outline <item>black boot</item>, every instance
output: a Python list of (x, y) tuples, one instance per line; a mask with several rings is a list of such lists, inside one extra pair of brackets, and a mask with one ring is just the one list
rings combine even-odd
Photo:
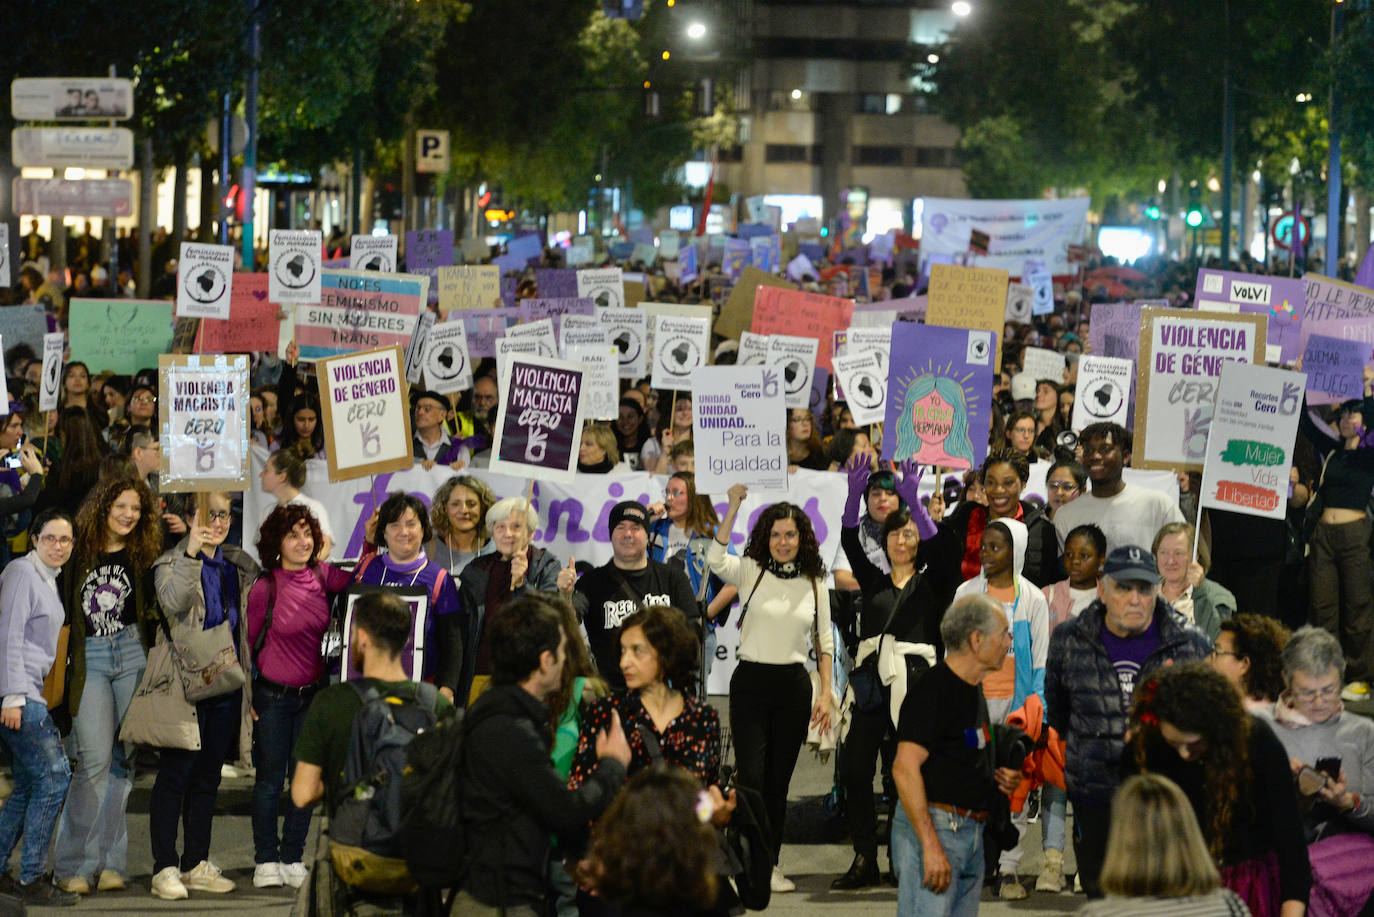
[(881, 885), (881, 878), (875, 858), (861, 853), (856, 855), (847, 873), (832, 881), (830, 889), (839, 891), (854, 890)]

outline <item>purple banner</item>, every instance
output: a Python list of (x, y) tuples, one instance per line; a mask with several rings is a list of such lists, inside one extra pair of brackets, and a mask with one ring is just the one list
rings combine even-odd
[(407, 232), (405, 238), (405, 258), (408, 273), (429, 276), (428, 299), (429, 303), (438, 303), (438, 284), (437, 269), (454, 265), (454, 233), (450, 230), (423, 230)]
[(1362, 376), (1364, 367), (1371, 361), (1372, 346), (1367, 342), (1313, 334), (1308, 337), (1303, 354), (1303, 371), (1307, 377), (1307, 400), (1309, 404), (1322, 404), (1337, 403), (1362, 396), (1363, 390)]
[(504, 308), (494, 309), (455, 310), (448, 313), (447, 321), (461, 320), (464, 324), (469, 356), (473, 360), (495, 357), (495, 340), (504, 336), (505, 330), (516, 323), (520, 316), (520, 311)]
[(522, 322), (528, 323), (551, 317), (555, 336), (560, 334), (562, 316), (568, 314), (591, 316), (595, 313), (594, 301), (588, 297), (574, 297), (526, 299), (521, 301), (518, 307)]
[(918, 463), (964, 470), (980, 466), (986, 456), (996, 334), (992, 332), (900, 322), (893, 325), (882, 460), (901, 461), (913, 457)]
[(577, 271), (573, 269), (539, 268), (535, 272), (538, 297), (545, 299), (572, 298), (577, 296)]
[(1271, 275), (1259, 275), (1203, 268), (1199, 271), (1195, 295), (1195, 304), (1199, 310), (1214, 310), (1267, 315), (1267, 341), (1269, 348), (1278, 347), (1282, 362), (1293, 362), (1301, 353), (1301, 327), (1305, 311), (1306, 297), (1304, 280)]

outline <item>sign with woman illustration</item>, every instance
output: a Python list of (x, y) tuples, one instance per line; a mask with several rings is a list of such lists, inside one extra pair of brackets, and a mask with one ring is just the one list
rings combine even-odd
[(902, 322), (893, 326), (889, 368), (883, 460), (901, 461), (910, 458), (919, 463), (967, 470), (980, 466), (987, 452), (987, 437), (982, 433), (988, 426), (992, 384), (992, 357), (996, 348), (995, 333)]

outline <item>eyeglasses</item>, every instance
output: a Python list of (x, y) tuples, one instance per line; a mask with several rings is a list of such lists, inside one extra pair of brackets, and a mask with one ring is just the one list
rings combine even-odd
[(1046, 487), (1050, 490), (1058, 492), (1073, 492), (1079, 489), (1077, 484), (1073, 482), (1049, 482)]
[(1223, 651), (1213, 648), (1210, 654), (1213, 657), (1229, 656), (1236, 659), (1241, 659), (1246, 658), (1244, 655), (1233, 652)]
[(136, 396), (131, 400), (135, 403), (140, 403), (145, 404), (150, 403), (154, 403), (156, 400), (155, 396), (147, 395), (143, 395), (141, 396)]
[(230, 511), (212, 511), (206, 514), (206, 517), (210, 523), (223, 522), (228, 522), (231, 517)]
[(70, 536), (59, 536), (50, 534), (38, 535), (38, 541), (45, 545), (51, 546), (55, 545), (63, 547), (70, 547), (74, 542), (74, 538)]
[(1331, 685), (1324, 688), (1312, 690), (1293, 691), (1292, 693), (1295, 699), (1308, 702), (1319, 700), (1329, 700), (1339, 695), (1340, 685)]

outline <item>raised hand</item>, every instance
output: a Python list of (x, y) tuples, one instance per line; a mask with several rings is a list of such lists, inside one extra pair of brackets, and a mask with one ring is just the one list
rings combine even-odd
[(528, 568), (528, 556), (524, 545), (518, 545), (511, 558), (511, 587), (515, 589), (523, 586)]
[(571, 596), (574, 591), (578, 578), (574, 558), (570, 556), (566, 567), (559, 571), (557, 578), (557, 588), (564, 596)]

